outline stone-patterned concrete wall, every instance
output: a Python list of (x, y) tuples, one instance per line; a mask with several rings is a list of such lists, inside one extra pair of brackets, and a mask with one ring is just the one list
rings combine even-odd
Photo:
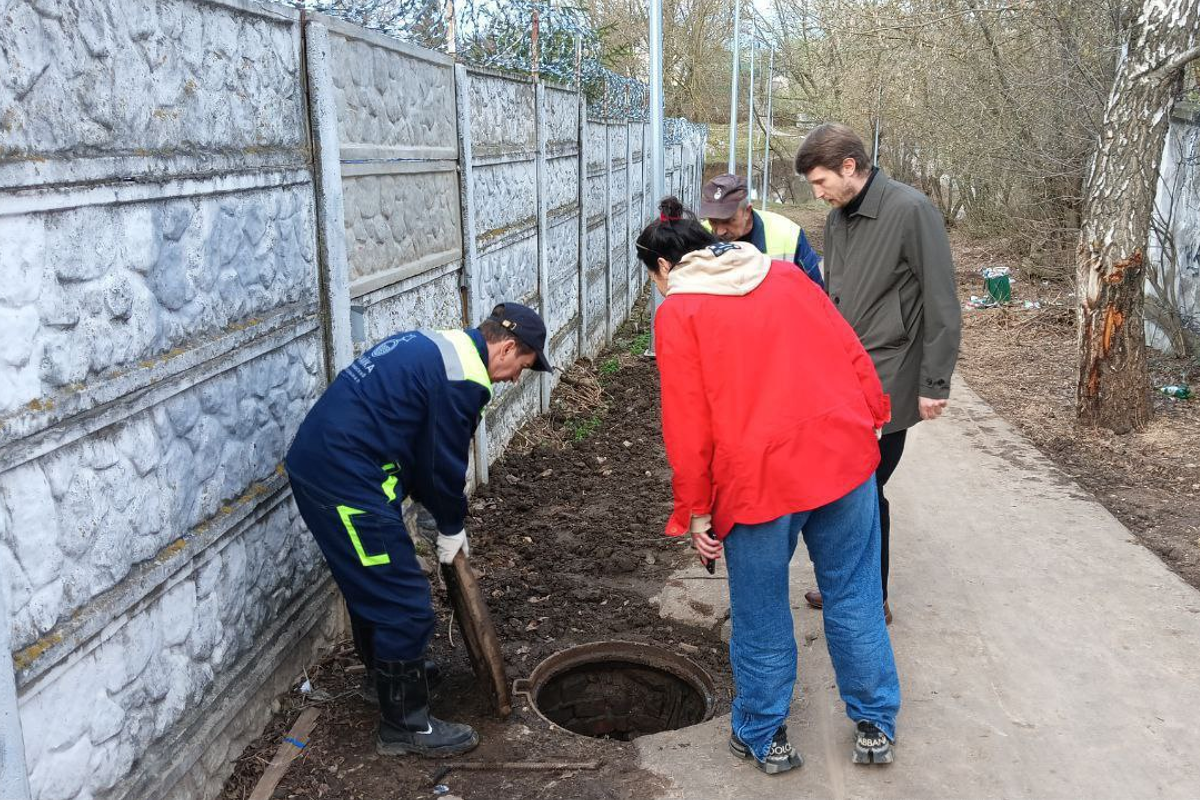
[(608, 300), (611, 294), (607, 264), (610, 231), (608, 222), (610, 183), (607, 125), (602, 121), (588, 120), (585, 126), (585, 147), (584, 151), (586, 192), (584, 204), (585, 226), (585, 251), (583, 263), (583, 279), (586, 284), (584, 299), (585, 309), (584, 321), (586, 349), (595, 353), (607, 340), (611, 333), (609, 326)]
[(1149, 267), (1162, 276), (1163, 295), (1147, 280), (1147, 342), (1158, 349), (1172, 353), (1176, 345), (1157, 322), (1164, 322), (1165, 309), (1176, 309), (1187, 338), (1194, 344), (1200, 342), (1200, 103), (1182, 101), (1174, 107), (1164, 148), (1156, 194), (1156, 230), (1152, 231), (1148, 253)]
[(609, 303), (613, 329), (626, 317), (628, 306), (630, 230), (629, 205), (632, 192), (630, 188), (628, 166), (629, 125), (623, 122), (607, 124), (608, 173), (609, 187), (609, 250), (608, 255), (610, 275), (609, 288)]
[[(410, 315), (393, 307), (407, 303), (402, 296), (442, 277), (446, 269), (461, 270), (462, 244), (453, 59), (335, 20), (321, 20), (329, 30), (330, 62), (337, 113), (346, 249), (351, 296), (364, 310), (367, 331), (382, 338), (395, 329), (377, 322), (376, 317), (392, 320)], [(461, 327), (461, 301), (452, 285), (433, 306), (425, 305), (419, 318), (442, 327)], [(404, 291), (394, 291), (396, 283), (411, 281)], [(374, 337), (366, 335), (359, 349)]]
[(573, 90), (547, 86), (544, 91), (546, 200), (547, 270), (548, 285), (545, 300), (550, 341), (549, 357), (556, 364), (570, 364), (580, 356), (580, 334), (582, 319), (580, 312), (580, 274), (579, 263), (581, 222), (580, 171), (580, 96)]
[[(471, 185), (473, 202), (467, 209), (473, 222), (475, 260), (471, 263), (468, 282), (476, 315), (484, 318), (497, 303), (508, 300), (529, 305), (545, 314), (540, 276), (539, 206), (542, 199), (539, 170), (542, 164), (538, 126), (537, 89), (533, 83), (481, 70), (468, 70), (465, 111), (471, 121), (471, 158), (467, 175)], [(528, 376), (517, 384), (498, 385), (481, 435), (485, 437), (489, 462), (498, 458), (517, 429), (540, 410), (542, 387), (536, 376)]]
[[(500, 299), (539, 307), (549, 324), (551, 358), (562, 366), (603, 346), (646, 281), (631, 247), (651, 208), (644, 123), (589, 121), (577, 91), (483, 72), (344, 23), (250, 0), (43, 0), (13, 4), (0, 14), (0, 462), (0, 605), (11, 641), (13, 670), (0, 657), (0, 677), (18, 698), (31, 797), (41, 800), (212, 797), (269, 714), (270, 700), (341, 626), (339, 598), (291, 500), (280, 462), (297, 426), (328, 380), (357, 350), (399, 329), (476, 325)], [(475, 448), (469, 479), (482, 480), (517, 428), (546, 406), (554, 379), (531, 377), (499, 389)]]
[(288, 661), (307, 660), (332, 631), (332, 596), (316, 549), (302, 528), (279, 468), (286, 444), (326, 379), (317, 299), (316, 226), (301, 59), (299, 14), (282, 7), (234, 0), (97, 0), (85, 3), (48, 1), (8, 4), (0, 30), (0, 481), (0, 590), (5, 593), (30, 790), (38, 799), (212, 796), (245, 743), (269, 707), (257, 691), (292, 679)]

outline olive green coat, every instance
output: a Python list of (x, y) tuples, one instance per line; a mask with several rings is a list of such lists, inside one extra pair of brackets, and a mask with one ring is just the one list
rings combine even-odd
[(951, 253), (942, 216), (925, 195), (910, 186), (892, 180), (880, 169), (857, 210), (848, 217), (841, 208), (832, 210), (826, 219), (824, 244), (825, 278), (828, 294), (842, 315), (852, 325), (875, 364), (884, 389), (892, 397), (893, 418), (884, 431), (889, 433), (910, 427), (920, 420), (918, 398), (943, 399), (949, 397), (951, 377), (957, 360), (961, 333), (961, 308), (957, 297)]

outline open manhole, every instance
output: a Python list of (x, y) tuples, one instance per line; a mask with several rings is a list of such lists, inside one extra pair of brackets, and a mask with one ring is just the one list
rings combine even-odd
[(714, 685), (710, 676), (700, 667), (688, 659), (658, 647), (632, 642), (598, 642), (574, 647), (555, 654), (539, 664), (527, 679), (514, 682), (514, 693), (526, 695), (539, 715), (554, 725), (579, 735), (628, 741), (644, 735), (682, 728), (710, 719), (714, 711)]

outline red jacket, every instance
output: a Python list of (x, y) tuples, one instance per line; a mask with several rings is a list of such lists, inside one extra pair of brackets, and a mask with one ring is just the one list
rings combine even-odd
[(674, 510), (665, 530), (669, 536), (688, 532), (692, 516), (712, 515), (712, 530), (723, 539), (735, 523), (754, 524), (833, 503), (863, 483), (880, 463), (876, 432), (890, 419), (890, 405), (872, 363), (855, 334), (822, 291), (793, 264), (770, 260), (751, 246), (740, 242), (735, 249), (720, 245), (686, 255), (670, 274), (668, 295), (656, 314), (656, 355), (660, 371), (664, 441), (673, 474)]

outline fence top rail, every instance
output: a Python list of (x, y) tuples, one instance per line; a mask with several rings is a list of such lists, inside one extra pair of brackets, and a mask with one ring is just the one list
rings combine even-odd
[(469, 76), (474, 77), (499, 79), (532, 86), (534, 83), (531, 76), (527, 76), (503, 70), (464, 63), (464, 65)]
[(587, 122), (602, 125), (648, 125), (649, 123), (643, 120), (636, 118), (606, 117), (600, 116), (596, 116), (589, 114)]
[(279, 3), (266, 3), (253, 0), (198, 0), (199, 4), (222, 7), (252, 15), (282, 22), (299, 22), (301, 18), (301, 10)]
[(417, 59), (441, 66), (454, 67), (455, 59), (447, 54), (423, 48), (370, 29), (330, 15), (313, 12), (306, 15), (307, 22), (317, 22), (328, 28), (331, 32), (348, 39), (355, 39)]
[(541, 85), (546, 88), (574, 94), (578, 91), (577, 87), (570, 84), (547, 80), (542, 78), (535, 82), (532, 76), (500, 69), (473, 64), (461, 60), (460, 63), (465, 67), (469, 75), (473, 76), (493, 78), (531, 85)]

